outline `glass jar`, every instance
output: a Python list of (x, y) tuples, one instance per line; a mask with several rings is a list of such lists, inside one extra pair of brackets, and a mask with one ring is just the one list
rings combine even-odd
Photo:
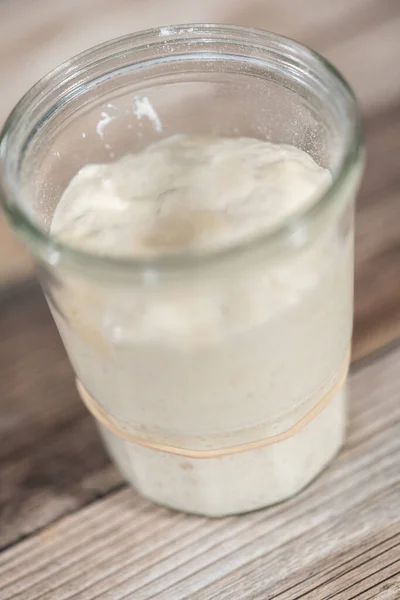
[[(217, 25), (187, 25), (150, 30), (103, 44), (61, 65), (30, 90), (13, 111), (4, 128), (0, 148), (3, 205), (13, 225), (35, 256), (43, 289), (77, 377), (82, 398), (97, 417), (106, 445), (122, 473), (142, 494), (155, 501), (177, 509), (214, 516), (247, 511), (280, 501), (299, 491), (325, 467), (341, 446), (345, 427), (345, 384), (351, 339), (353, 304), (353, 208), (362, 166), (360, 123), (353, 94), (336, 70), (316, 53), (289, 39), (254, 29)], [(84, 164), (109, 162), (176, 132), (252, 137), (294, 145), (309, 153), (317, 163), (331, 171), (333, 183), (310, 207), (285, 220), (272, 232), (214, 251), (148, 259), (101, 256), (63, 244), (49, 233), (54, 211), (69, 181)]]

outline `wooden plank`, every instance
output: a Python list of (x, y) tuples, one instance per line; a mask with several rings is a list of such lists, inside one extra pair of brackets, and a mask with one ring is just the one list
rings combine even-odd
[(92, 421), (82, 408), (74, 390), (73, 375), (57, 332), (44, 299), (36, 283), (28, 282), (2, 291), (0, 295), (0, 416), (0, 546), (6, 545), (103, 494), (121, 483), (116, 471), (110, 466)]
[(400, 590), (400, 515), (399, 506), (400, 478), (399, 465), (400, 455), (399, 348), (373, 361), (369, 361), (352, 372), (351, 380), (350, 430), (346, 446), (336, 461), (311, 485), (295, 498), (266, 510), (244, 516), (215, 520), (183, 515), (153, 506), (129, 489), (121, 490), (59, 521), (39, 534), (0, 554), (0, 600), (67, 600), (122, 599), (149, 600), (237, 600), (297, 600), (304, 598), (316, 600), (398, 599)]
[(367, 162), (364, 180), (357, 204), (356, 227), (356, 237), (355, 310), (355, 328), (353, 358), (358, 359), (383, 346), (400, 338), (400, 208), (399, 204), (400, 192), (400, 100), (386, 111), (371, 118), (366, 122)]

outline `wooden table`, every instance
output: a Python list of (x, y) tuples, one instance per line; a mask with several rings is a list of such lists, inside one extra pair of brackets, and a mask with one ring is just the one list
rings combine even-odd
[[(73, 384), (73, 375), (37, 283), (30, 276), (0, 288), (0, 600), (90, 600), (94, 599), (173, 600), (269, 600), (347, 600), (400, 600), (400, 321), (400, 0), (318, 0), (253, 2), (248, 5), (223, 3), (226, 16), (217, 20), (255, 24), (290, 34), (320, 49), (340, 66), (358, 91), (365, 114), (369, 162), (358, 205), (356, 245), (356, 298), (349, 434), (342, 453), (323, 475), (295, 498), (264, 511), (218, 520), (184, 516), (152, 505), (126, 486), (106, 457), (92, 421), (79, 402)], [(82, 24), (66, 19), (65, 12), (84, 10), (88, 19), (93, 1), (58, 4), (52, 18), (66, 40)], [(104, 38), (122, 32), (126, 11), (132, 14), (140, 1), (115, 0), (107, 11), (113, 15), (113, 25)], [(26, 53), (41, 51), (39, 31), (49, 17), (45, 0), (35, 0), (35, 10), (43, 12), (42, 22), (35, 12), (32, 37), (26, 37)], [(14, 11), (17, 1), (0, 3), (0, 29), (6, 30), (5, 9)], [(207, 3), (193, 18), (213, 20), (212, 4)], [(15, 38), (8, 32), (9, 49), (15, 47)], [(185, 12), (174, 20), (190, 20)], [(25, 60), (21, 52), (10, 61)], [(54, 29), (47, 28), (47, 40)]]

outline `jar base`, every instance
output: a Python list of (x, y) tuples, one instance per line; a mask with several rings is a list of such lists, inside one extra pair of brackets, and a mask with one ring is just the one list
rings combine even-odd
[(139, 493), (153, 502), (181, 512), (216, 518), (253, 511), (278, 503), (295, 495), (313, 481), (316, 477), (331, 461), (338, 452), (343, 442), (346, 419), (346, 391), (344, 386), (320, 414), (301, 430), (286, 440), (266, 447), (221, 457), (206, 459), (191, 459), (161, 452), (148, 448), (138, 446), (120, 438), (100, 424), (100, 429), (108, 451), (125, 479), (135, 487)]

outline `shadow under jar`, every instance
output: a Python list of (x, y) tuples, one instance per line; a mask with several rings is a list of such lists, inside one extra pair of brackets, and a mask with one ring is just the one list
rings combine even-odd
[[(187, 25), (150, 30), (103, 44), (61, 65), (30, 90), (13, 111), (4, 128), (0, 148), (3, 205), (11, 221), (36, 258), (41, 282), (78, 381), (82, 397), (96, 415), (108, 450), (127, 480), (151, 500), (180, 510), (214, 516), (249, 511), (280, 501), (298, 492), (322, 470), (341, 447), (345, 428), (346, 398), (345, 384), (351, 339), (353, 304), (353, 207), (362, 168), (360, 124), (354, 97), (340, 75), (321, 56), (291, 40), (255, 29), (216, 25)], [(310, 207), (287, 219), (269, 233), (216, 250), (150, 258), (102, 256), (61, 243), (49, 232), (55, 209), (71, 178), (87, 163), (108, 163), (175, 133), (255, 138), (298, 146), (332, 174), (332, 182)]]

